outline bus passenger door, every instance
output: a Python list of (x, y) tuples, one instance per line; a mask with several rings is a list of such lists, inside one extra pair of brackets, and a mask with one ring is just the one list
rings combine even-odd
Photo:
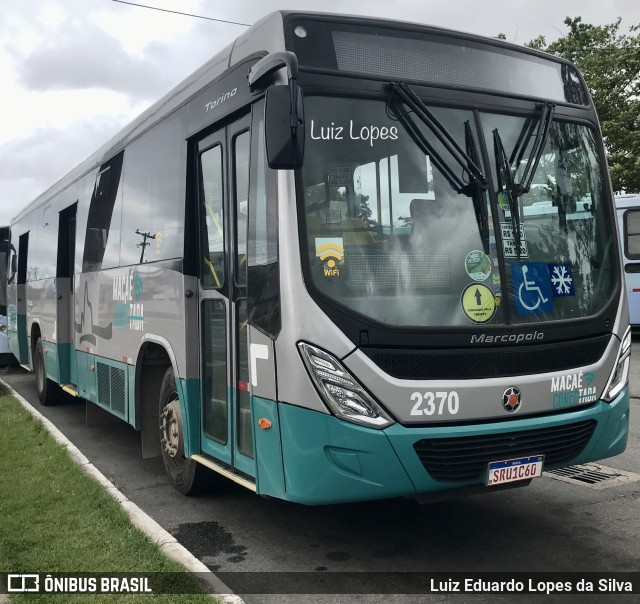
[[(25, 364), (29, 362), (29, 352), (27, 328), (27, 305), (26, 294), (27, 272), (27, 262), (29, 242), (29, 231), (19, 237), (18, 250), (18, 256), (16, 282), (16, 317), (15, 329), (17, 333), (17, 343), (15, 338), (11, 338), (11, 348), (13, 353), (21, 364)], [(10, 316), (10, 330), (14, 329)]]
[(229, 302), (226, 295), (228, 290), (228, 270), (225, 250), (227, 243), (226, 180), (226, 160), (225, 133), (223, 129), (199, 142), (197, 163), (198, 185), (198, 197), (200, 276), (199, 293), (200, 297), (201, 387), (201, 451), (229, 465), (233, 462), (231, 454), (228, 377), (228, 326)]
[(233, 283), (231, 295), (232, 307), (232, 356), (230, 360), (232, 381), (234, 430), (235, 437), (234, 452), (234, 467), (247, 475), (255, 477), (255, 467), (252, 428), (248, 348), (247, 277), (247, 237), (249, 200), (250, 115), (230, 126), (228, 130), (230, 199), (230, 211), (232, 220), (233, 250), (231, 256)]
[(74, 204), (60, 212), (59, 217), (58, 246), (58, 252), (56, 274), (57, 323), (56, 335), (57, 339), (60, 384), (77, 384), (74, 329), (75, 322), (74, 309), (74, 285), (76, 222), (77, 204)]
[(246, 243), (248, 203), (250, 116), (246, 116), (198, 142), (198, 201), (201, 263), (200, 270), (201, 380), (201, 446), (203, 453), (211, 456), (250, 477), (256, 476), (251, 428), (248, 364), (246, 281)]

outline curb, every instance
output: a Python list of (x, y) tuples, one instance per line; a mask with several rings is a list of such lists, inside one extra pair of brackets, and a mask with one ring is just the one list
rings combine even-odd
[[(181, 564), (189, 573), (206, 573), (207, 577), (202, 580), (221, 604), (245, 604), (242, 598), (231, 591), (210, 569), (183, 546), (167, 531), (135, 504), (131, 501), (92, 464), (88, 459), (50, 420), (45, 417), (23, 397), (6, 382), (0, 378), (0, 381), (31, 415), (42, 423), (54, 440), (66, 449), (70, 457), (82, 470), (86, 474), (101, 485), (108, 494), (118, 502), (133, 524), (155, 544), (159, 547), (160, 551), (169, 558)], [(0, 604), (3, 602), (0, 594)]]

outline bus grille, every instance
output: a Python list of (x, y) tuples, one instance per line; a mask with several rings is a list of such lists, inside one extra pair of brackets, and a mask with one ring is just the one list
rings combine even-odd
[(467, 379), (516, 376), (567, 370), (596, 363), (601, 359), (611, 339), (610, 334), (571, 342), (555, 343), (551, 345), (538, 345), (514, 347), (453, 350), (444, 349), (420, 351), (407, 351), (363, 348), (362, 350), (379, 367), (388, 374), (399, 379)]
[(557, 466), (571, 461), (582, 452), (592, 435), (597, 422), (593, 419), (580, 422), (551, 427), (513, 432), (465, 437), (424, 439), (414, 443), (414, 449), (424, 467), (433, 479), (441, 482), (458, 483), (485, 480), (488, 462), (544, 454), (544, 467)]

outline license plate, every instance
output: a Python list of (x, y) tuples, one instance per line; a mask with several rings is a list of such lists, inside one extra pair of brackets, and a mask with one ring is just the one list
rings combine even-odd
[(487, 485), (490, 486), (531, 479), (542, 475), (543, 459), (543, 455), (534, 456), (507, 460), (496, 461), (488, 463), (488, 472)]

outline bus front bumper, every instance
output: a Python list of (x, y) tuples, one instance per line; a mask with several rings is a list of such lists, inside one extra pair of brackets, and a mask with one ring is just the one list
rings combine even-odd
[[(381, 431), (350, 423), (329, 415), (286, 404), (279, 405), (279, 420), (281, 432), (284, 492), (271, 494), (288, 500), (311, 505), (411, 496), (448, 491), (464, 493), (471, 487), (483, 487), (486, 479), (486, 470), (482, 468), (473, 479), (453, 482), (446, 477), (447, 468), (468, 456), (463, 443), (481, 436), (480, 452), (484, 447), (495, 445), (495, 436), (504, 444), (506, 436), (515, 441), (540, 430), (553, 438), (563, 454), (562, 442), (573, 439), (575, 453), (569, 458), (549, 455), (544, 469), (588, 462), (617, 455), (625, 449), (628, 435), (629, 413), (629, 394), (628, 387), (611, 403), (600, 401), (586, 408), (551, 415), (468, 425), (444, 425), (433, 427), (409, 427), (395, 424)], [(414, 447), (419, 441), (433, 441), (437, 439), (462, 439), (449, 441), (447, 448), (454, 447), (453, 457), (424, 465)], [(438, 467), (441, 474), (439, 480), (435, 479), (424, 466)], [(544, 453), (542, 444), (539, 452), (536, 444), (530, 454)], [(495, 461), (511, 458), (500, 453)], [(462, 443), (463, 448), (456, 451), (457, 443)], [(560, 463), (553, 463), (553, 459), (560, 459)], [(488, 460), (481, 462), (485, 468)]]

